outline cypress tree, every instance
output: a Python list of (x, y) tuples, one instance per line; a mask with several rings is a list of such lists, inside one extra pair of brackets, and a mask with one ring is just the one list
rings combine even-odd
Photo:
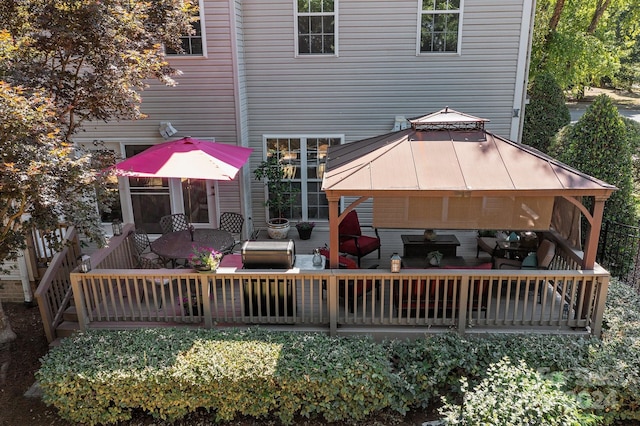
[(522, 142), (535, 148), (543, 152), (548, 152), (549, 147), (552, 139), (560, 129), (570, 123), (570, 114), (563, 91), (557, 83), (551, 74), (545, 73), (537, 76), (531, 84), (529, 91), (530, 102), (525, 111), (523, 130)]

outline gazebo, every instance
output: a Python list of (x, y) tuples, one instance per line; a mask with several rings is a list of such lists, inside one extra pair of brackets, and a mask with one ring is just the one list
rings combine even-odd
[[(485, 130), (487, 120), (452, 110), (447, 107), (434, 113), (410, 119), (411, 128), (329, 148), (322, 188), (329, 202), (330, 247), (338, 247), (338, 226), (347, 213), (366, 200), (373, 199), (373, 226), (377, 228), (486, 229), (545, 231), (554, 230), (580, 251), (579, 220), (581, 216), (590, 224), (584, 247), (582, 269), (593, 269), (605, 202), (616, 188), (609, 184), (580, 172), (531, 147), (513, 142)], [(358, 197), (343, 212), (339, 212), (340, 197)], [(331, 250), (331, 267), (338, 267), (338, 250)], [(587, 196), (593, 199), (593, 207), (590, 212), (583, 201)]]

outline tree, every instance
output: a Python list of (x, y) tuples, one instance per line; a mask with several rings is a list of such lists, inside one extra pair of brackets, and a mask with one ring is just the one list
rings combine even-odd
[(534, 147), (544, 152), (547, 152), (552, 139), (559, 129), (569, 124), (571, 119), (569, 110), (566, 104), (566, 100), (563, 92), (554, 79), (550, 74), (546, 73), (537, 76), (531, 84), (529, 91), (530, 102), (525, 111), (523, 131), (523, 143)]
[(572, 89), (579, 94), (585, 85), (600, 84), (603, 79), (614, 81), (620, 67), (620, 63), (630, 56), (634, 46), (639, 43), (638, 38), (640, 29), (637, 24), (640, 5), (640, 0), (591, 0), (568, 2), (561, 0), (537, 0), (530, 70), (530, 79), (541, 73), (550, 72), (563, 89)]
[(604, 212), (605, 219), (631, 225), (636, 225), (637, 221), (634, 205), (632, 172), (633, 168), (632, 151), (625, 124), (616, 107), (607, 95), (599, 95), (577, 123), (571, 126), (557, 138), (551, 149), (551, 153), (559, 159), (583, 172), (616, 186), (618, 188), (607, 201)]
[[(627, 225), (636, 225), (638, 219), (633, 194), (633, 152), (626, 124), (610, 98), (605, 95), (599, 95), (576, 124), (566, 127), (552, 145), (550, 151), (553, 156), (583, 172), (616, 186), (618, 190), (613, 193), (605, 204), (603, 219)], [(610, 254), (611, 264), (616, 265), (617, 275), (624, 275), (633, 261), (625, 246), (611, 248)], [(585, 206), (591, 208), (593, 200), (585, 200)]]
[(51, 230), (60, 218), (71, 224), (92, 240), (100, 243), (103, 239), (96, 207), (96, 186), (103, 186), (95, 169), (102, 166), (72, 146), (72, 136), (79, 131), (84, 123), (91, 120), (132, 119), (144, 118), (140, 111), (140, 92), (146, 87), (150, 78), (156, 78), (168, 84), (176, 84), (172, 79), (178, 72), (165, 61), (163, 45), (180, 52), (180, 35), (190, 33), (193, 7), (191, 0), (155, 0), (150, 2), (125, 0), (23, 0), (0, 2), (0, 154), (3, 160), (0, 170), (0, 262), (14, 258), (24, 246), (25, 236), (33, 224), (44, 231)]

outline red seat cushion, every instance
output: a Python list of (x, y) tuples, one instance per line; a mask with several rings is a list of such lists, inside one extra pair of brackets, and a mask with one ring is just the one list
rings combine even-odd
[(352, 210), (344, 217), (342, 221), (339, 225), (339, 235), (352, 235), (361, 236), (361, 228), (359, 222), (358, 216), (356, 211)]
[(477, 270), (486, 269), (492, 269), (492, 262), (487, 262), (489, 263), (485, 263), (473, 266), (450, 266), (452, 265), (447, 266), (443, 266), (442, 270), (443, 269), (479, 269)]
[(363, 236), (359, 236), (357, 240), (360, 248), (358, 252), (356, 244), (356, 240), (352, 238), (346, 239), (340, 243), (339, 250), (341, 252), (353, 254), (357, 254), (359, 252), (363, 254), (367, 254), (373, 251), (378, 249), (380, 245), (380, 241), (376, 237)]
[[(356, 261), (353, 260), (344, 256), (339, 256), (338, 258), (339, 264), (339, 268), (346, 269), (359, 269)], [(330, 250), (323, 248), (319, 249), (321, 255), (325, 256), (327, 259), (326, 263), (328, 269), (329, 268)]]

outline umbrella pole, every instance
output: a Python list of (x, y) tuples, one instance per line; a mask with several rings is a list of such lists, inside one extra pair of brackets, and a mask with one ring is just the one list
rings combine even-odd
[(189, 223), (193, 223), (192, 216), (192, 211), (191, 192), (191, 182), (189, 177), (187, 180), (187, 193), (188, 201), (189, 219)]

